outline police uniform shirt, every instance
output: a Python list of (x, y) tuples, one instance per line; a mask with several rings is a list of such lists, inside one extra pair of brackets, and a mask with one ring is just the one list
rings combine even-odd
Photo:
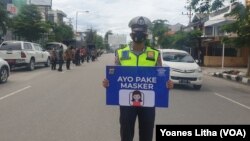
[[(138, 56), (144, 52), (146, 47), (146, 45), (143, 50), (144, 51), (134, 51), (132, 47), (130, 46), (132, 45), (129, 45), (130, 49), (130, 51), (136, 55), (137, 56)], [(117, 51), (116, 49), (115, 56), (115, 65), (121, 65), (121, 63), (120, 63)], [(157, 62), (156, 66), (162, 66), (161, 55), (160, 53), (157, 60)]]

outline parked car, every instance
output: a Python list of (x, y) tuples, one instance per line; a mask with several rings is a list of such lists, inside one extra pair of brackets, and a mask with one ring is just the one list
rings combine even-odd
[(0, 83), (4, 83), (7, 82), (8, 78), (10, 74), (10, 68), (8, 62), (7, 62), (1, 58), (0, 59)]
[(193, 88), (199, 90), (202, 86), (202, 71), (200, 67), (197, 63), (189, 53), (185, 51), (173, 49), (159, 49), (161, 53), (161, 57), (163, 66), (167, 66), (170, 67), (170, 79), (175, 83), (173, 84), (189, 85), (193, 85)]
[[(59, 47), (62, 46), (63, 48), (63, 53), (65, 53), (65, 51), (66, 51), (68, 47), (64, 44), (60, 42), (49, 42), (45, 45), (45, 49), (50, 53), (52, 52), (50, 51), (54, 48), (56, 52), (56, 56), (58, 57)], [(59, 63), (58, 59), (56, 63), (58, 64)], [(52, 57), (52, 54), (51, 55)]]
[(43, 49), (42, 49), (40, 44), (30, 42), (22, 41), (4, 41), (0, 46), (0, 57), (7, 61), (11, 68), (18, 66), (26, 66), (30, 71), (34, 70), (36, 65), (39, 64), (44, 64), (47, 68), (50, 64), (50, 56), (49, 52), (48, 52)]
[(64, 51), (66, 51), (67, 47), (65, 44), (58, 42), (48, 42), (45, 47), (45, 48), (47, 51), (51, 51), (53, 47), (54, 48), (56, 49), (54, 50), (58, 50), (60, 46), (62, 46)]

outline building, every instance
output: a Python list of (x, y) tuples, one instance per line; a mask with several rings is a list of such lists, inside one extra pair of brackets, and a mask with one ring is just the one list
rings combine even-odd
[(57, 24), (62, 24), (63, 22), (63, 18), (67, 16), (63, 11), (59, 10), (51, 10), (49, 11), (48, 12), (48, 21), (50, 21)]
[[(4, 6), (6, 6), (8, 12), (10, 13), (10, 17), (17, 15), (21, 8), (22, 7), (25, 5), (36, 5), (40, 12), (42, 17), (42, 21), (50, 21), (54, 23), (59, 24), (63, 23), (63, 18), (67, 16), (66, 15), (63, 11), (57, 10), (52, 10), (52, 0), (3, 0), (4, 4)], [(12, 40), (16, 38), (10, 30), (8, 30), (6, 35), (4, 37), (5, 40)]]
[(208, 20), (208, 14), (202, 13), (196, 13), (193, 17), (191, 21), (188, 26), (187, 26), (182, 30), (186, 31), (199, 30), (201, 30), (202, 31), (204, 27), (204, 23)]
[(190, 48), (192, 49), (191, 54), (193, 57), (198, 59), (202, 61), (202, 65), (207, 66), (218, 66), (216, 67), (222, 66), (223, 50), (224, 49), (224, 66), (227, 67), (243, 67), (247, 66), (247, 61), (249, 49), (247, 48), (240, 48), (236, 46), (228, 45), (224, 44), (224, 48), (223, 49), (223, 45), (222, 40), (225, 37), (233, 38), (237, 37), (237, 34), (233, 33), (228, 33), (223, 31), (222, 28), (225, 24), (230, 24), (237, 20), (233, 17), (224, 16), (230, 13), (235, 7), (237, 3), (237, 2), (229, 5), (212, 13), (208, 14), (200, 14), (198, 13), (194, 15), (191, 22), (183, 30), (188, 32), (194, 30), (198, 30), (202, 31), (203, 34), (200, 41), (199, 46), (198, 48)]
[[(189, 32), (193, 30), (198, 30), (202, 32), (203, 32), (205, 22), (208, 21), (209, 17), (209, 15), (204, 13), (196, 13), (192, 18), (191, 22), (187, 26), (183, 28), (183, 31)], [(188, 47), (182, 48), (185, 50), (189, 52), (193, 57), (194, 58), (200, 60), (201, 60), (200, 64), (203, 64), (203, 58), (200, 58), (200, 53), (203, 49), (201, 44), (201, 39), (199, 39), (197, 46), (199, 47)]]
[(119, 48), (121, 46), (127, 44), (127, 36), (124, 34), (111, 34), (109, 35), (108, 36), (108, 43), (111, 47), (114, 51), (115, 50)]
[[(226, 37), (232, 38), (237, 37), (237, 34), (231, 33), (227, 33), (222, 30), (222, 27), (226, 24), (230, 24), (237, 20), (233, 17), (227, 16), (225, 18), (225, 15), (230, 13), (236, 6), (239, 3), (233, 3), (209, 15), (209, 20), (204, 23), (203, 33), (202, 40), (202, 51), (204, 63), (205, 66), (222, 66), (223, 63), (225, 67), (245, 67), (247, 64), (248, 52), (247, 54), (248, 50), (247, 48), (240, 48), (236, 46), (222, 44), (222, 40), (225, 36)], [(223, 53), (224, 51), (224, 61), (222, 64), (222, 61)]]
[(234, 17), (230, 16), (225, 17), (225, 15), (230, 13), (235, 7), (237, 3), (234, 3), (229, 6), (228, 6), (210, 14), (209, 16), (209, 20), (204, 23), (204, 33), (203, 37), (213, 37), (224, 36), (228, 33), (226, 33), (223, 31), (221, 29), (223, 25), (232, 23), (237, 20)]
[(168, 26), (170, 30), (170, 31), (175, 32), (181, 31), (185, 26), (179, 23), (176, 24), (172, 25), (170, 25)]

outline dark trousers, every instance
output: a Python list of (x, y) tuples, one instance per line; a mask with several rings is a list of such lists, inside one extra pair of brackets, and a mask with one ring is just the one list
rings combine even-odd
[(58, 71), (62, 71), (63, 61), (64, 60), (59, 60), (58, 63), (59, 61), (59, 66)]
[(155, 118), (155, 108), (153, 107), (134, 107), (124, 106), (120, 106), (120, 129), (121, 141), (133, 141), (135, 124), (136, 118), (138, 115), (139, 131), (139, 141), (152, 141), (153, 137), (153, 133)]
[(72, 60), (68, 59), (66, 61), (66, 68), (69, 69), (70, 69), (70, 65), (71, 61)]
[(51, 63), (51, 70), (56, 70), (56, 60), (52, 60)]

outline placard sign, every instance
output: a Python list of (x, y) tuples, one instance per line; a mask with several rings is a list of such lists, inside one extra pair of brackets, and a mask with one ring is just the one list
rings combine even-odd
[(169, 79), (169, 67), (147, 67), (115, 66), (106, 66), (106, 77), (109, 81), (109, 86), (106, 90), (106, 104), (109, 105), (131, 106), (154, 107), (168, 107), (168, 96), (169, 92), (166, 86), (166, 83)]

